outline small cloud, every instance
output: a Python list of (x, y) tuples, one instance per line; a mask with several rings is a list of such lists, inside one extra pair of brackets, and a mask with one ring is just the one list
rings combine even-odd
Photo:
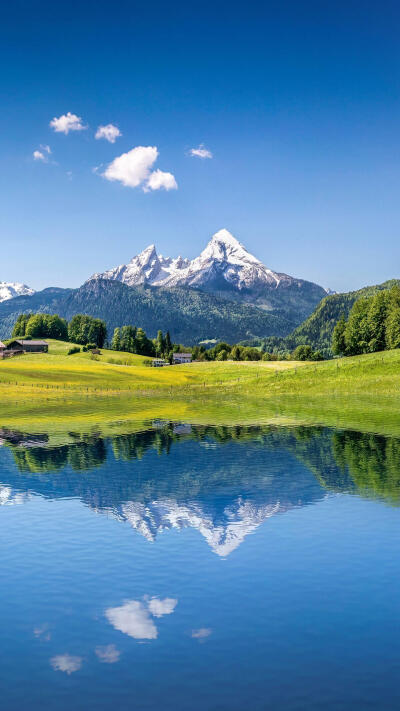
[(39, 161), (47, 163), (48, 162), (48, 158), (43, 152), (39, 150), (35, 150), (33, 153), (33, 157), (34, 161)]
[(153, 146), (138, 146), (125, 153), (124, 153), (114, 159), (106, 168), (102, 175), (105, 178), (110, 181), (117, 181), (121, 183), (125, 186), (134, 188), (140, 186), (146, 192), (163, 188), (167, 190), (176, 189), (177, 185), (174, 176), (170, 173), (166, 173), (159, 170), (151, 172), (151, 170), (158, 157), (159, 153), (157, 147)]
[(83, 660), (82, 657), (69, 655), (70, 654), (64, 654), (55, 656), (50, 659), (50, 663), (55, 671), (61, 671), (66, 673), (69, 675), (74, 672), (78, 671), (81, 668)]
[(114, 628), (135, 639), (144, 640), (156, 639), (158, 636), (158, 629), (154, 622), (153, 617), (160, 617), (173, 613), (178, 601), (175, 599), (169, 598), (161, 599), (153, 597), (148, 601), (144, 597), (143, 601), (133, 600), (129, 600), (119, 607), (109, 608), (105, 611), (105, 616)]
[(168, 172), (164, 172), (158, 169), (151, 173), (144, 188), (143, 187), (144, 191), (164, 189), (167, 191), (178, 188), (174, 175)]
[(212, 634), (212, 629), (208, 628), (201, 628), (196, 630), (192, 630), (191, 637), (200, 641), (204, 641), (207, 638)]
[(100, 661), (101, 662), (110, 664), (118, 662), (120, 657), (120, 651), (112, 644), (105, 646), (100, 646), (96, 647), (95, 652)]
[(66, 135), (71, 131), (81, 131), (87, 129), (87, 126), (82, 123), (82, 119), (76, 115), (69, 112), (59, 117), (55, 117), (51, 120), (49, 124), (51, 128), (53, 128), (55, 132), (60, 132)]
[(69, 180), (72, 180), (73, 173), (71, 172), (73, 171), (67, 171), (66, 174)]
[(148, 608), (152, 615), (156, 617), (161, 617), (164, 615), (171, 614), (174, 610), (177, 604), (177, 600), (170, 598), (160, 599), (153, 596), (148, 603)]
[(51, 163), (53, 166), (58, 164), (54, 161), (49, 158), (52, 154), (52, 151), (49, 145), (45, 145), (41, 144), (38, 149), (33, 152), (33, 157), (34, 161), (38, 161), (44, 163)]
[(51, 637), (51, 634), (49, 630), (49, 625), (46, 623), (44, 624), (34, 628), (33, 633), (34, 631), (34, 636), (43, 640), (44, 641), (50, 641)]
[(111, 143), (115, 143), (116, 139), (122, 135), (122, 134), (118, 127), (112, 124), (108, 124), (106, 125), (98, 127), (95, 135), (95, 139), (104, 139)]
[(211, 151), (204, 146), (204, 144), (199, 144), (198, 148), (194, 148), (190, 149), (189, 154), (192, 157), (198, 157), (202, 159), (209, 159), (213, 158), (213, 155)]
[(114, 628), (136, 639), (156, 639), (158, 635), (158, 631), (145, 605), (139, 601), (132, 600), (125, 603), (121, 607), (110, 608), (105, 611), (105, 616)]
[(124, 153), (114, 159), (107, 167), (102, 175), (109, 181), (117, 181), (128, 187), (136, 187), (148, 179), (152, 167), (158, 156), (158, 151), (156, 147), (148, 146), (138, 146), (125, 153)]

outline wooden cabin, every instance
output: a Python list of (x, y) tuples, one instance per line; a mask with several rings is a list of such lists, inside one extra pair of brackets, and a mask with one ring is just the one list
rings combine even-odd
[(43, 340), (31, 340), (17, 339), (10, 342), (7, 347), (5, 351), (21, 351), (29, 353), (39, 353), (48, 352), (48, 343)]

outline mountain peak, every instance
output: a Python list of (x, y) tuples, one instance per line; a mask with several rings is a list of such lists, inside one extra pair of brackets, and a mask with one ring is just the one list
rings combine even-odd
[(35, 293), (35, 290), (22, 283), (0, 281), (0, 302), (6, 301), (15, 297), (20, 296), (31, 295)]
[(213, 235), (211, 239), (212, 242), (220, 242), (225, 244), (228, 246), (232, 246), (236, 247), (238, 246), (242, 246), (238, 240), (226, 229), (222, 228)]
[[(249, 300), (251, 293), (260, 295), (266, 301), (266, 291), (270, 292), (277, 289), (299, 287), (303, 282), (287, 275), (274, 272), (248, 251), (228, 229), (222, 228), (213, 235), (200, 255), (192, 260), (166, 257), (157, 254), (154, 243), (150, 245), (127, 264), (94, 276), (109, 279), (116, 279), (130, 286), (142, 284), (167, 287), (189, 287), (217, 292), (223, 291), (226, 296), (227, 292), (248, 294)], [(317, 286), (322, 296), (323, 290)]]

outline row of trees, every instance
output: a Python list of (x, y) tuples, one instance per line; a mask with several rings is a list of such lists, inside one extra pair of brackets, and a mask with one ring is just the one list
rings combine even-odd
[(98, 347), (103, 347), (107, 336), (107, 331), (105, 322), (100, 319), (85, 315), (80, 314), (73, 317), (69, 323), (64, 319), (57, 315), (39, 313), (35, 314), (20, 314), (17, 319), (12, 332), (12, 337), (28, 339), (37, 338), (51, 338), (59, 340), (68, 341), (82, 345), (92, 344)]
[(122, 351), (129, 352), (150, 357), (157, 357), (172, 361), (172, 354), (184, 348), (178, 344), (172, 343), (169, 332), (164, 335), (162, 331), (158, 330), (156, 338), (152, 339), (148, 338), (143, 328), (127, 325), (120, 328), (115, 328), (111, 343), (111, 348), (116, 351)]
[(354, 303), (347, 320), (343, 317), (339, 320), (334, 329), (332, 341), (332, 349), (335, 355), (355, 355), (380, 351), (389, 349), (400, 348), (400, 287), (396, 285), (392, 289), (378, 292), (374, 296), (360, 298)]
[(13, 329), (12, 338), (23, 338), (27, 339), (38, 338), (52, 338), (60, 340), (68, 340), (68, 325), (66, 320), (61, 318), (57, 315), (44, 314), (40, 313), (36, 314), (20, 314), (18, 317)]
[(195, 346), (192, 350), (193, 359), (197, 360), (222, 361), (226, 360), (243, 361), (275, 361), (283, 359), (303, 361), (310, 360), (314, 361), (323, 360), (323, 355), (318, 351), (314, 351), (309, 345), (302, 345), (297, 347), (294, 352), (285, 356), (268, 352), (263, 352), (258, 348), (238, 344), (231, 345), (221, 342), (207, 351), (203, 346)]

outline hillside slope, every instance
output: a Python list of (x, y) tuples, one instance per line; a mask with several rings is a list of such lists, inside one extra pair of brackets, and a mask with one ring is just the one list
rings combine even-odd
[(173, 340), (191, 345), (207, 339), (218, 339), (234, 342), (246, 338), (260, 338), (271, 335), (288, 334), (294, 323), (282, 315), (273, 314), (249, 305), (227, 300), (221, 297), (192, 289), (176, 288), (167, 289), (145, 286), (129, 287), (118, 281), (111, 281), (97, 278), (86, 283), (77, 290), (47, 289), (30, 297), (18, 297), (0, 305), (0, 338), (7, 338), (19, 313), (33, 311), (56, 313), (68, 319), (79, 312), (105, 319), (110, 338), (114, 328), (126, 324), (141, 325), (150, 336), (155, 336), (158, 328), (169, 331)]
[(322, 352), (325, 357), (332, 357), (331, 343), (334, 327), (342, 315), (347, 318), (352, 307), (356, 300), (364, 296), (372, 296), (378, 291), (389, 289), (394, 285), (400, 285), (400, 280), (393, 279), (378, 285), (368, 286), (358, 290), (345, 293), (340, 293), (327, 296), (319, 303), (311, 315), (291, 333), (283, 339), (267, 338), (262, 342), (267, 351), (274, 348), (292, 350), (298, 345), (308, 344)]

